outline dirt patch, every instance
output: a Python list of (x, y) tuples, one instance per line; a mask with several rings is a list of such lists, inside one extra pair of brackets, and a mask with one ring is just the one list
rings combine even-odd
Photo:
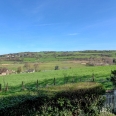
[(89, 61), (65, 61), (65, 63), (76, 63), (81, 64), (85, 64)]

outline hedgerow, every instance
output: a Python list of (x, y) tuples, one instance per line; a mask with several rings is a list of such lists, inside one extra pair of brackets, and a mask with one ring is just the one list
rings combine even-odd
[(0, 98), (0, 115), (5, 116), (64, 116), (62, 115), (70, 116), (72, 115), (75, 116), (80, 114), (84, 114), (86, 116), (97, 116), (100, 112), (100, 110), (103, 104), (104, 98), (103, 100), (102, 93), (103, 95), (105, 91), (102, 85), (101, 84), (86, 82), (88, 83), (83, 83), (67, 84), (59, 86), (54, 86), (40, 89), (34, 93), (32, 92), (30, 92), (24, 95), (10, 96), (11, 97)]

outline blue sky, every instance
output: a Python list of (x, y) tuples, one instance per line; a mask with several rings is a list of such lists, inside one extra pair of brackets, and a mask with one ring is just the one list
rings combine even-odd
[(90, 50), (116, 50), (116, 0), (0, 0), (0, 54), (23, 52), (32, 51), (32, 52), (47, 51), (67, 51)]

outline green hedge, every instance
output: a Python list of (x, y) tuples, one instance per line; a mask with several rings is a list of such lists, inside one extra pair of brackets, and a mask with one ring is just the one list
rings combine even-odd
[(100, 112), (102, 105), (103, 107), (104, 99), (102, 95), (105, 93), (105, 90), (101, 84), (90, 82), (86, 82), (88, 83), (82, 83), (76, 84), (78, 83), (72, 84), (66, 84), (61, 86), (57, 86), (45, 88), (42, 90), (47, 91), (45, 92), (49, 94), (49, 97), (51, 94), (51, 99), (49, 100), (54, 101), (51, 103), (61, 111), (65, 109), (69, 109), (67, 110), (72, 112), (72, 113), (76, 112), (76, 113), (78, 112), (79, 114), (80, 110), (84, 112), (83, 113), (89, 116), (92, 115), (96, 115)]
[(33, 94), (29, 93), (24, 95), (7, 97), (5, 98), (0, 98), (0, 115), (5, 116), (36, 116), (34, 115), (43, 116), (56, 116), (56, 113), (58, 116), (62, 115), (66, 115), (66, 116), (70, 115), (71, 116), (72, 114), (74, 115), (82, 113), (87, 115), (88, 116), (94, 116), (98, 114), (103, 104), (103, 99), (101, 95), (104, 94), (105, 91), (102, 85), (101, 84), (86, 82), (88, 83), (83, 83), (67, 84), (59, 86), (55, 86), (44, 88), (39, 89), (37, 93), (36, 91), (37, 94)]

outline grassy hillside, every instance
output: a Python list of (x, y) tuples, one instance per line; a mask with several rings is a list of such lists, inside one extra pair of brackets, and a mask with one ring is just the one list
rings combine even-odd
[[(91, 81), (92, 79), (92, 75), (94, 74), (95, 83), (96, 82), (98, 82), (103, 84), (106, 88), (107, 89), (111, 89), (112, 87), (112, 86), (111, 82), (107, 81), (107, 77), (108, 79), (110, 76), (111, 70), (115, 70), (116, 68), (116, 66), (114, 65), (110, 66), (103, 66), (85, 67), (75, 68), (64, 70), (53, 70), (38, 72), (33, 73), (29, 73), (15, 74), (4, 76), (0, 76), (0, 85), (1, 83), (3, 88), (5, 83), (6, 86), (7, 82), (9, 87), (9, 92), (20, 92), (22, 86), (22, 80), (25, 86), (25, 87), (31, 90), (37, 89), (36, 88), (36, 84), (38, 79), (39, 85), (39, 87), (43, 87), (50, 86), (54, 85), (54, 77), (55, 79), (55, 84), (58, 85), (59, 85), (67, 83), (84, 82)], [(0, 93), (0, 94), (4, 94), (2, 93)]]
[(42, 62), (57, 61), (75, 60), (83, 59), (96, 58), (102, 58), (106, 57), (111, 58), (116, 58), (116, 52), (115, 50), (105, 51), (107, 50), (102, 51), (92, 50), (94, 51), (90, 50), (85, 50), (87, 51), (63, 51), (59, 52), (53, 51), (34, 52), (30, 52), (14, 53), (10, 54), (0, 55), (0, 60), (1, 62), (5, 61), (9, 62), (7, 61), (20, 62)]

